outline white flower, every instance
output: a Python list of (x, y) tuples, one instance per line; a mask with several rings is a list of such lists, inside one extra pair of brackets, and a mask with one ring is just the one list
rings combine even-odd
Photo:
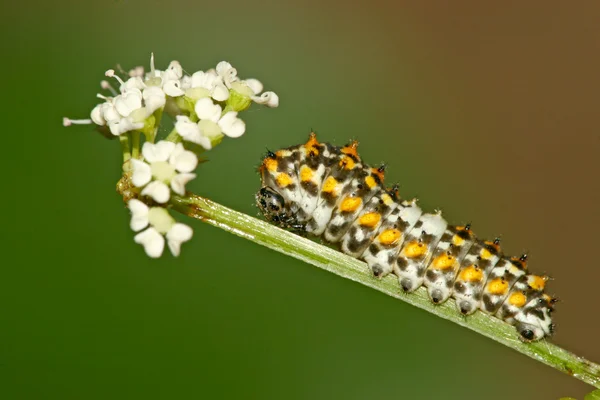
[(138, 109), (142, 107), (142, 92), (138, 89), (134, 88), (133, 89), (129, 89), (124, 93), (119, 95), (114, 98), (114, 105), (118, 113), (123, 117), (128, 117), (133, 111)]
[(181, 87), (181, 84), (179, 80), (169, 80), (164, 83), (163, 88), (164, 92), (168, 95), (172, 97), (176, 97), (184, 95), (185, 93)]
[(168, 247), (174, 256), (180, 255), (180, 248), (182, 243), (190, 240), (193, 234), (192, 229), (186, 225), (175, 221), (164, 207), (153, 207), (149, 208), (146, 204), (136, 199), (131, 199), (128, 204), (132, 216), (130, 224), (132, 230), (138, 232), (149, 226), (149, 228), (138, 234), (133, 238), (135, 242), (143, 245), (147, 255), (153, 258), (157, 258), (161, 256), (164, 248), (165, 236), (166, 236)]
[[(67, 126), (78, 124), (94, 124), (107, 127), (113, 135), (118, 136), (131, 131), (142, 130), (146, 134), (158, 125), (161, 121), (154, 121), (154, 127), (148, 118), (165, 107), (168, 96), (175, 97), (187, 96), (185, 102), (169, 102), (174, 114), (189, 115), (192, 103), (200, 120), (195, 124), (188, 119), (177, 118), (177, 130), (185, 140), (198, 144), (207, 149), (211, 148), (210, 140), (223, 134), (232, 137), (239, 137), (245, 133), (245, 124), (236, 113), (248, 108), (252, 102), (276, 108), (279, 103), (279, 97), (273, 92), (262, 92), (263, 86), (261, 82), (255, 79), (240, 80), (236, 69), (227, 61), (219, 62), (215, 69), (194, 72), (191, 76), (185, 74), (179, 61), (172, 61), (165, 71), (157, 70), (154, 65), (154, 54), (151, 54), (150, 69), (146, 74), (143, 67), (137, 67), (129, 72), (126, 82), (111, 69), (106, 71), (105, 75), (116, 80), (120, 85), (114, 87), (106, 80), (101, 81), (102, 89), (110, 91), (111, 96), (97, 95), (104, 101), (92, 109), (89, 119), (63, 119), (63, 124)], [(224, 103), (227, 110), (232, 110), (223, 115), (221, 106), (216, 103)]]
[(166, 203), (170, 198), (170, 190), (180, 195), (185, 195), (185, 184), (193, 179), (197, 176), (191, 172), (196, 168), (198, 161), (197, 156), (190, 151), (185, 150), (181, 143), (176, 144), (168, 141), (160, 141), (155, 144), (145, 142), (142, 148), (142, 153), (144, 157), (145, 161), (141, 161), (136, 159), (130, 159), (133, 167), (132, 183), (137, 187), (143, 187), (141, 194), (151, 196), (157, 203)]
[(190, 117), (178, 115), (176, 118), (177, 120), (175, 125), (175, 129), (184, 140), (201, 145), (203, 147), (209, 151), (212, 147), (210, 139), (203, 134), (200, 129), (197, 123), (192, 122), (189, 118)]
[(258, 104), (266, 105), (267, 107), (274, 108), (278, 107), (279, 103), (279, 98), (277, 94), (271, 91), (267, 92), (263, 92), (260, 96), (252, 96), (251, 99)]
[(229, 90), (225, 85), (222, 78), (216, 72), (212, 71), (202, 72), (204, 71), (196, 71), (191, 77), (190, 88), (186, 91), (186, 95), (189, 97), (197, 100), (203, 97), (211, 97), (217, 101), (226, 101), (229, 97)]
[(222, 110), (220, 106), (216, 104), (214, 104), (210, 98), (202, 98), (195, 103), (195, 111), (199, 119), (198, 125), (204, 136), (211, 138), (217, 137), (218, 135), (223, 134), (235, 138), (240, 137), (245, 131), (245, 124), (241, 119), (237, 118), (237, 112), (231, 111), (222, 116), (221, 117)]
[(261, 82), (255, 79), (240, 80), (237, 74), (237, 70), (229, 63), (225, 61), (221, 61), (216, 68), (216, 72), (223, 80), (227, 87), (245, 96), (250, 98), (255, 102), (273, 108), (278, 107), (279, 103), (279, 98), (276, 93), (270, 91), (260, 94), (263, 90), (263, 86)]
[(239, 79), (237, 76), (237, 71), (228, 61), (222, 61), (217, 64), (216, 68), (216, 72), (223, 80), (226, 86), (230, 88), (232, 83), (238, 81)]
[(143, 98), (147, 112), (151, 114), (158, 109), (164, 107), (166, 100), (165, 92), (158, 87), (150, 86), (145, 89), (142, 93)]

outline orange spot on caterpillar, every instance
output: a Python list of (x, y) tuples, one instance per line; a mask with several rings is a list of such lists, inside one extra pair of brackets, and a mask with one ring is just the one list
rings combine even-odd
[(402, 254), (409, 258), (417, 258), (423, 255), (427, 252), (427, 245), (421, 242), (417, 241), (412, 241), (408, 243), (403, 249)]
[(399, 230), (395, 229), (388, 229), (384, 231), (378, 236), (378, 241), (384, 245), (393, 245), (398, 243), (402, 235), (402, 234)]
[(454, 257), (450, 255), (445, 254), (439, 256), (434, 259), (431, 265), (433, 269), (446, 270), (453, 267), (455, 264), (455, 259)]
[(338, 182), (335, 178), (331, 177), (328, 177), (324, 183), (322, 188), (322, 192), (327, 193), (333, 193), (336, 188), (338, 184)]
[(284, 173), (280, 173), (276, 178), (277, 183), (280, 187), (284, 188), (292, 184), (293, 183), (293, 179), (288, 174)]
[(359, 208), (362, 203), (362, 199), (359, 197), (346, 197), (342, 202), (340, 205), (340, 210), (343, 212), (354, 212)]
[(479, 268), (474, 265), (470, 265), (462, 270), (459, 276), (459, 279), (463, 281), (470, 282), (479, 282), (483, 280), (483, 273), (480, 268)]
[(377, 184), (377, 183), (374, 177), (369, 175), (365, 179), (365, 183), (370, 189), (374, 188)]
[(317, 156), (319, 153), (319, 143), (317, 140), (315, 132), (311, 132), (308, 140), (304, 146), (305, 148), (305, 152), (307, 156)]
[(526, 304), (527, 298), (522, 292), (515, 292), (510, 295), (508, 300), (509, 304), (510, 304), (516, 307), (521, 308)]
[(268, 158), (264, 160), (263, 165), (266, 167), (269, 172), (275, 172), (277, 169), (278, 165), (278, 161), (276, 159), (270, 158)]
[(381, 218), (380, 214), (376, 212), (370, 212), (360, 217), (359, 221), (359, 225), (372, 228), (376, 226), (379, 222)]
[(528, 285), (533, 289), (537, 291), (540, 291), (544, 289), (547, 278), (545, 277), (538, 276), (534, 275), (530, 275), (528, 278)]
[(309, 167), (307, 165), (303, 165), (300, 170), (300, 178), (302, 182), (306, 182), (311, 181), (314, 175), (314, 171)]
[(343, 147), (341, 150), (341, 152), (347, 155), (351, 155), (357, 158), (357, 159), (361, 159), (360, 158), (357, 152), (358, 142), (354, 141), (348, 145)]
[(508, 289), (508, 282), (503, 279), (499, 278), (497, 278), (488, 283), (487, 288), (487, 292), (493, 295), (500, 295), (505, 294)]

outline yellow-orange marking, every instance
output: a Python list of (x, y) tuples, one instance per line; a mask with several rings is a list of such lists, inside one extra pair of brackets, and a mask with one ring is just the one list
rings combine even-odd
[(487, 285), (487, 292), (493, 295), (500, 295), (505, 294), (508, 289), (508, 282), (500, 278), (497, 278), (493, 280)]
[(312, 133), (309, 135), (309, 139), (304, 146), (305, 146), (305, 152), (307, 156), (317, 156), (319, 153), (319, 149), (318, 147), (319, 143), (316, 138), (316, 134)]
[(371, 212), (366, 214), (365, 214), (359, 218), (359, 224), (362, 226), (373, 228), (374, 227), (378, 224), (381, 218), (380, 214), (376, 212)]
[(328, 177), (324, 183), (322, 188), (322, 192), (329, 193), (333, 193), (338, 185), (338, 181), (334, 178), (330, 176), (331, 177)]
[(490, 259), (492, 257), (492, 253), (488, 250), (485, 248), (483, 248), (480, 253), (480, 257), (485, 260)]
[(423, 255), (427, 252), (427, 245), (418, 241), (412, 241), (408, 243), (407, 243), (405, 247), (403, 248), (402, 252), (406, 257), (411, 258), (417, 258)]
[(343, 212), (354, 212), (359, 208), (362, 203), (362, 199), (359, 197), (346, 197), (342, 202), (340, 205), (340, 210)]
[(312, 180), (314, 173), (314, 172), (311, 168), (306, 165), (303, 165), (300, 170), (300, 177), (302, 182), (307, 182)]
[(381, 197), (385, 205), (389, 206), (393, 204), (394, 202), (391, 196), (387, 194), (383, 194)]
[(399, 230), (395, 229), (388, 229), (384, 231), (378, 236), (378, 238), (379, 242), (385, 245), (393, 245), (398, 243), (402, 235), (402, 234)]
[(355, 163), (353, 159), (351, 157), (345, 156), (340, 160), (339, 164), (341, 168), (342, 167), (347, 170), (350, 170), (354, 168), (355, 167)]
[(371, 189), (377, 185), (377, 183), (374, 177), (370, 175), (366, 177), (365, 180), (366, 185)]
[(287, 150), (280, 150), (275, 153), (276, 155), (277, 156), (281, 158), (290, 156), (292, 154), (291, 151)]
[(532, 275), (528, 277), (528, 283), (531, 288), (538, 291), (543, 290), (545, 286), (546, 280), (546, 278), (538, 276)]
[(382, 183), (384, 179), (384, 171), (379, 169), (380, 168), (372, 168), (371, 171), (374, 175), (378, 176), (379, 179)]
[(277, 169), (278, 165), (278, 161), (276, 159), (270, 158), (268, 158), (264, 160), (264, 163), (263, 163), (269, 172), (275, 172)]
[(456, 246), (460, 246), (464, 243), (464, 239), (462, 238), (458, 235), (454, 235), (452, 241), (453, 245)]
[(431, 265), (433, 269), (445, 270), (451, 268), (455, 265), (455, 258), (446, 254), (437, 257), (433, 260), (432, 265)]
[(292, 184), (293, 183), (293, 179), (287, 174), (285, 173), (281, 173), (276, 177), (276, 181), (279, 186), (283, 188), (284, 188)]
[(497, 243), (494, 241), (484, 241), (485, 245), (490, 246), (494, 248), (497, 254), (500, 250), (500, 248), (499, 243)]
[(357, 141), (353, 141), (350, 145), (344, 146), (341, 150), (341, 152), (348, 155), (352, 155), (356, 157), (357, 158), (359, 158), (357, 151), (358, 143)]
[(522, 292), (514, 292), (509, 296), (508, 303), (512, 305), (519, 308), (523, 307), (526, 304), (527, 298)]
[(462, 270), (459, 276), (459, 279), (463, 281), (470, 282), (480, 282), (483, 278), (483, 273), (480, 268), (477, 267), (473, 265), (470, 265)]

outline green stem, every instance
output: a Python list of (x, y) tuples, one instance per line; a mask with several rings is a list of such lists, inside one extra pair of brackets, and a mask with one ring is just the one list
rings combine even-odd
[(210, 200), (194, 195), (188, 197), (173, 196), (171, 201), (175, 210), (194, 218), (198, 219), (239, 236), (277, 251), (370, 287), (398, 299), (402, 300), (492, 339), (523, 354), (596, 387), (600, 389), (600, 366), (555, 345), (545, 340), (527, 344), (520, 341), (513, 327), (499, 319), (480, 312), (466, 318), (457, 312), (453, 299), (441, 305), (435, 305), (429, 300), (426, 290), (422, 287), (411, 295), (400, 292), (397, 280), (390, 276), (380, 279), (374, 278), (365, 263), (335, 250), (281, 229), (263, 221), (225, 207)]
[(123, 157), (123, 161), (124, 163), (130, 160), (131, 159), (130, 142), (129, 134), (123, 134), (119, 136)]
[(165, 139), (166, 141), (170, 141), (176, 143), (178, 143), (182, 141), (182, 137), (178, 134), (175, 128), (173, 128), (173, 129)]
[(141, 136), (140, 132), (135, 131), (131, 133), (132, 141), (132, 152), (131, 157), (136, 159), (140, 158), (140, 136)]

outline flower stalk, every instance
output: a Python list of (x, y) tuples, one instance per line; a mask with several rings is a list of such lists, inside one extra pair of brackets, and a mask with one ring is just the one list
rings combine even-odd
[(545, 340), (525, 344), (519, 340), (513, 326), (480, 311), (466, 318), (456, 311), (455, 300), (451, 299), (440, 305), (436, 305), (430, 301), (425, 289), (421, 287), (415, 293), (405, 294), (399, 289), (397, 280), (390, 276), (380, 279), (374, 277), (365, 263), (335, 250), (281, 229), (266, 222), (236, 211), (197, 195), (189, 194), (185, 196), (173, 196), (171, 203), (174, 210), (212, 225), (246, 239), (284, 254), (288, 255), (345, 278), (352, 280), (418, 307), (496, 341), (523, 354), (600, 389), (600, 365), (587, 360)]

